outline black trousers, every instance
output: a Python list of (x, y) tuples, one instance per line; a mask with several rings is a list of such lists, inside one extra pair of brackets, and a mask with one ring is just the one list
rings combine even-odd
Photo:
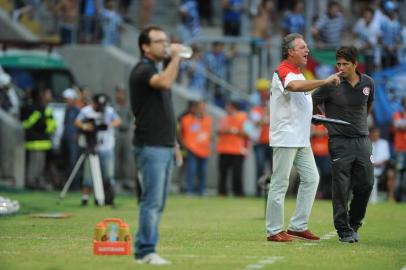
[[(333, 137), (329, 138), (329, 149), (332, 162), (332, 197), (334, 221), (334, 225), (339, 235), (344, 236), (351, 234), (353, 231), (357, 231), (362, 224), (362, 220), (365, 215), (368, 202), (374, 184), (373, 169), (372, 144), (367, 136), (357, 138), (341, 137)], [(349, 202), (352, 192), (352, 198), (349, 204)]]
[(228, 191), (227, 190), (227, 179), (230, 172), (232, 175), (232, 186), (233, 192), (235, 196), (244, 196), (242, 181), (243, 165), (244, 155), (219, 154), (219, 171), (218, 191), (219, 195), (227, 195)]

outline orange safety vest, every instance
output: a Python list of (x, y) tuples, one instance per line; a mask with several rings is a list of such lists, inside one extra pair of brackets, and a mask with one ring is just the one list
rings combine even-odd
[[(257, 106), (252, 109), (252, 113), (259, 115), (257, 117), (261, 119), (260, 122), (260, 130), (258, 139), (258, 143), (260, 144), (264, 144), (269, 145), (269, 133), (270, 129), (269, 120), (269, 115), (263, 115), (268, 113), (270, 112), (263, 107), (261, 106)], [(268, 119), (265, 122), (264, 121), (263, 123), (264, 119)]]
[[(247, 139), (245, 135), (239, 134), (225, 133), (221, 133), (218, 135), (217, 150), (219, 154), (243, 155), (247, 154)], [(244, 124), (247, 119), (247, 114), (244, 112), (239, 112), (232, 115), (227, 115), (220, 120), (220, 130), (226, 129), (233, 129), (237, 133), (242, 133), (244, 129)]]
[(211, 143), (212, 123), (212, 119), (209, 115), (205, 115), (200, 118), (191, 113), (189, 113), (183, 117), (182, 117), (180, 125), (180, 131), (185, 147), (194, 154), (199, 157), (204, 158), (209, 157), (211, 150)]
[[(402, 152), (406, 151), (406, 130), (402, 130), (398, 129), (395, 128), (394, 137), (394, 148), (396, 151), (400, 151)], [(394, 114), (393, 121), (402, 120), (406, 121), (406, 113), (399, 112), (395, 112)]]
[[(313, 152), (315, 156), (326, 156), (329, 154), (328, 149), (328, 136), (327, 134), (323, 136), (312, 136), (311, 139), (311, 145)], [(322, 132), (326, 131), (326, 130), (325, 126), (321, 125), (312, 125), (312, 130), (315, 131)]]

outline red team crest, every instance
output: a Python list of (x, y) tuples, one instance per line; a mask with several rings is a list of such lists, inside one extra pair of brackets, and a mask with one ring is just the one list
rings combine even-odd
[(368, 87), (364, 87), (363, 90), (363, 94), (367, 96), (368, 96), (370, 92), (370, 88)]

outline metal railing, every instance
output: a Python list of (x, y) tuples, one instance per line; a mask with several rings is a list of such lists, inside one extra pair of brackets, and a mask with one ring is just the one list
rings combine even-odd
[(272, 64), (277, 62), (272, 58), (277, 56), (275, 49), (280, 47), (277, 41), (272, 43), (258, 42), (258, 40), (253, 38), (247, 37), (213, 36), (201, 36), (188, 42), (187, 45), (198, 45), (204, 54), (210, 52), (210, 48), (215, 43), (219, 43), (224, 44), (224, 53), (227, 55), (231, 53), (225, 50), (228, 45), (232, 49), (236, 49), (231, 46), (237, 46), (236, 53), (232, 57), (228, 56), (224, 67), (226, 75), (219, 76), (215, 71), (209, 70), (207, 66), (203, 72), (207, 82), (208, 99), (213, 103), (214, 96), (218, 94), (219, 88), (222, 93), (222, 98), (226, 101), (232, 99), (238, 99), (248, 104), (250, 103), (250, 94), (256, 91), (255, 86), (256, 80), (261, 77), (270, 79), (273, 68)]

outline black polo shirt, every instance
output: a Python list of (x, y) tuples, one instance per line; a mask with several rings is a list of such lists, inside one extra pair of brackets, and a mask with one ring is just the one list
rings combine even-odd
[(132, 110), (135, 117), (135, 129), (133, 142), (137, 146), (161, 146), (170, 147), (174, 146), (175, 140), (176, 125), (174, 111), (172, 102), (171, 91), (156, 89), (150, 86), (149, 82), (152, 76), (158, 73), (158, 69), (153, 61), (147, 58), (143, 58), (133, 69), (130, 75), (130, 95)]
[(354, 87), (343, 78), (338, 86), (330, 85), (321, 87), (313, 93), (313, 103), (317, 105), (323, 104), (326, 116), (327, 117), (343, 120), (352, 124), (350, 126), (330, 124), (325, 125), (328, 130), (329, 136), (337, 136), (356, 137), (365, 136), (369, 134), (367, 123), (367, 117), (368, 115), (367, 108), (372, 105), (374, 98), (374, 82), (372, 78), (357, 71), (358, 76), (360, 76), (360, 80)]

